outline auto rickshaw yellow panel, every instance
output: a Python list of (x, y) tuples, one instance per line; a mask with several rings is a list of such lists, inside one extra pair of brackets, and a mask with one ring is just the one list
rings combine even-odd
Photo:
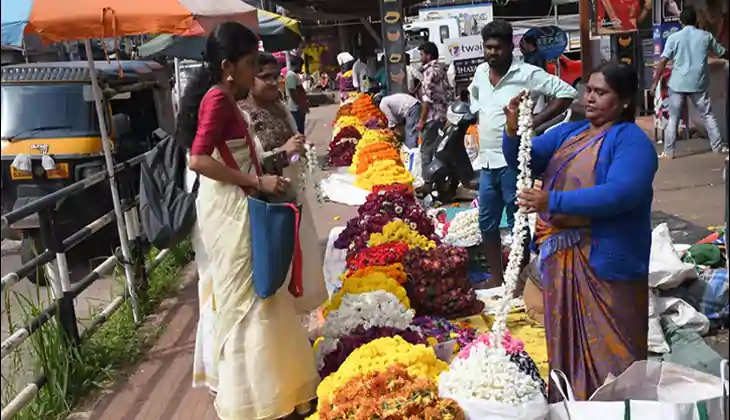
[(37, 138), (29, 139), (16, 140), (6, 143), (2, 150), (2, 155), (6, 156), (22, 154), (39, 155), (45, 154), (54, 155), (77, 155), (81, 156), (86, 155), (100, 154), (103, 150), (102, 145), (102, 139), (99, 137), (77, 137), (73, 138), (49, 138), (41, 139)]

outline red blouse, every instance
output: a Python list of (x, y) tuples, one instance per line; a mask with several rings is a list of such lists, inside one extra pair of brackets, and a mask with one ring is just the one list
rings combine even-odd
[(245, 129), (241, 122), (241, 117), (235, 114), (240, 112), (236, 106), (227, 96), (224, 92), (217, 88), (213, 88), (208, 91), (201, 101), (198, 113), (198, 124), (196, 134), (191, 149), (191, 155), (210, 155), (219, 143), (229, 140), (246, 137)]

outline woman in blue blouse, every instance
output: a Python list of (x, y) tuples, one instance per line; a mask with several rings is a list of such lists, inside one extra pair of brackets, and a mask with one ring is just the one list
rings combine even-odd
[[(624, 64), (608, 63), (593, 73), (585, 89), (584, 102), (587, 121), (564, 124), (533, 140), (531, 164), (534, 176), (542, 178), (543, 189), (525, 189), (517, 195), (522, 212), (539, 213), (535, 236), (539, 249), (539, 270), (544, 293), (546, 335), (550, 368), (562, 370), (570, 380), (578, 399), (588, 399), (610, 374), (618, 375), (636, 360), (647, 359), (648, 272), (651, 237), (650, 212), (653, 193), (652, 185), (657, 166), (657, 155), (649, 139), (634, 122), (638, 81), (636, 71)], [(516, 136), (518, 96), (505, 109), (507, 123), (503, 145), (504, 155), (510, 166), (516, 167), (519, 140)], [(555, 392), (550, 392), (550, 401), (557, 400)]]

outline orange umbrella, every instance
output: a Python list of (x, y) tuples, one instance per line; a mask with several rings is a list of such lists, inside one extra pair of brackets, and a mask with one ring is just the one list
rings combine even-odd
[(10, 0), (2, 2), (2, 43), (9, 45), (20, 45), (23, 33), (36, 33), (49, 42), (95, 38), (117, 37), (150, 33), (163, 33), (181, 35), (204, 35), (214, 28), (217, 24), (226, 21), (237, 21), (258, 33), (257, 9), (239, 0), (75, 0), (71, 3), (55, 0)]

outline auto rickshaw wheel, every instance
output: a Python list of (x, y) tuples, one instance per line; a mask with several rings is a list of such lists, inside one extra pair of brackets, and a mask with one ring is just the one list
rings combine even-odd
[[(24, 234), (21, 246), (21, 263), (25, 264), (43, 252), (40, 250), (43, 248), (40, 241), (39, 232), (34, 232), (29, 234)], [(27, 277), (29, 281), (39, 286), (48, 286), (48, 280), (46, 276), (46, 264), (35, 267), (35, 270), (28, 274)]]

